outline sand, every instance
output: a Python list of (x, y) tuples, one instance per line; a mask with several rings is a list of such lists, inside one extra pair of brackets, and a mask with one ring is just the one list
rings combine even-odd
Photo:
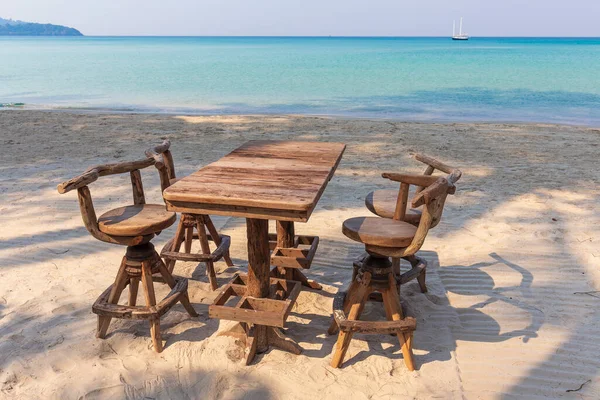
[[(120, 115), (30, 111), (2, 111), (0, 121), (0, 398), (88, 399), (331, 399), (383, 399), (600, 398), (600, 291), (600, 224), (598, 155), (600, 151), (600, 129), (538, 124), (433, 124), (291, 116), (220, 116)], [(113, 321), (106, 340), (95, 339), (96, 320), (90, 305), (113, 280), (125, 248), (96, 241), (83, 229), (75, 194), (58, 195), (56, 185), (94, 164), (140, 158), (145, 148), (168, 136), (172, 141), (178, 175), (186, 175), (217, 159), (248, 140), (257, 138), (338, 141), (349, 146), (340, 166), (308, 224), (297, 224), (297, 232), (321, 236), (317, 257), (308, 275), (325, 285), (323, 291), (303, 291), (287, 323), (287, 333), (306, 349), (300, 357), (274, 349), (260, 356), (247, 368), (240, 360), (241, 352), (233, 339), (216, 335), (231, 322), (208, 319), (207, 307), (216, 294), (210, 291), (203, 266), (179, 263), (175, 274), (190, 278), (190, 296), (201, 317), (191, 319), (179, 304), (166, 315), (162, 323), (166, 349), (159, 355), (152, 351), (147, 322)], [(428, 237), (420, 254), (428, 260), (428, 293), (422, 295), (415, 280), (402, 287), (403, 305), (419, 320), (414, 342), (417, 371), (407, 372), (395, 337), (356, 335), (342, 370), (328, 366), (336, 337), (327, 337), (333, 294), (350, 282), (352, 260), (362, 252), (361, 246), (341, 235), (341, 222), (348, 217), (368, 215), (363, 198), (372, 189), (397, 187), (379, 176), (384, 171), (422, 172), (421, 166), (409, 157), (415, 151), (431, 155), (464, 170), (457, 194), (449, 199), (441, 223)], [(231, 237), (235, 268), (217, 263), (220, 285), (245, 265), (246, 253), (244, 220), (236, 218), (214, 217), (217, 227)], [(90, 186), (97, 210), (131, 202), (126, 175)], [(157, 175), (151, 169), (143, 174), (148, 202), (161, 203)], [(380, 303), (370, 303), (364, 311), (371, 317), (384, 316)], [(173, 226), (153, 241), (159, 249), (174, 232)]]

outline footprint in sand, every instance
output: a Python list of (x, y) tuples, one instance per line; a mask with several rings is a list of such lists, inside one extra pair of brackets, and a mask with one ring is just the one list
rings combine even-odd
[(73, 370), (77, 367), (77, 363), (70, 357), (59, 357), (50, 363), (51, 367), (54, 372), (58, 374), (62, 373), (66, 373)]
[(7, 372), (6, 375), (1, 376), (0, 379), (1, 388), (0, 391), (3, 393), (10, 393), (10, 391), (12, 391), (19, 381), (19, 380), (16, 374), (11, 372), (11, 373)]
[(52, 338), (50, 342), (47, 346), (48, 349), (50, 349), (64, 342), (64, 336), (62, 335), (57, 336), (59, 337), (53, 338)]
[(215, 379), (213, 387), (211, 391), (210, 392), (215, 396), (213, 397), (218, 399), (223, 397), (223, 395), (230, 387), (231, 386), (228, 377), (222, 375), (218, 375)]
[(51, 313), (54, 314), (62, 315), (71, 314), (74, 316), (82, 315), (83, 314), (87, 314), (88, 310), (87, 309), (83, 309), (79, 307), (75, 304), (73, 303), (69, 303), (71, 304), (65, 304), (55, 308), (51, 310)]
[(439, 296), (428, 293), (425, 293), (425, 295), (429, 301), (437, 305), (446, 305), (446, 301), (439, 297)]
[(148, 367), (145, 361), (137, 357), (131, 356), (126, 356), (121, 360), (124, 368), (129, 372), (133, 372), (142, 373), (146, 371)]

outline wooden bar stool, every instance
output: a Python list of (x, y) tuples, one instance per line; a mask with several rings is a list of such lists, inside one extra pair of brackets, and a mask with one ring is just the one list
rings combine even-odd
[[(417, 208), (397, 208), (399, 192), (395, 190), (375, 190), (367, 195), (365, 199), (365, 205), (371, 212), (381, 217), (386, 218), (401, 220), (418, 227), (421, 217), (421, 210)], [(426, 281), (426, 273), (425, 264), (416, 256), (402, 257), (410, 262), (412, 269), (403, 274), (400, 273), (400, 258), (392, 257), (392, 265), (394, 272), (399, 284), (403, 284), (416, 278), (423, 293), (427, 292)], [(434, 158), (418, 153), (414, 155), (415, 159), (427, 165), (423, 175), (431, 176), (437, 170), (453, 175), (454, 182), (458, 181), (462, 175), (461, 171), (441, 162)], [(366, 256), (366, 254), (357, 259), (354, 265), (355, 273), (357, 272), (362, 262)], [(425, 188), (422, 186), (417, 186), (414, 193), (417, 194)], [(454, 186), (451, 190), (455, 190)]]
[[(408, 317), (404, 317), (392, 265), (388, 257), (402, 258), (414, 257), (416, 252), (420, 249), (430, 228), (436, 225), (440, 220), (447, 195), (453, 191), (455, 177), (442, 178), (420, 175), (384, 174), (383, 177), (402, 183), (396, 208), (406, 209), (410, 184), (426, 187), (412, 199), (412, 208), (424, 206), (418, 227), (404, 221), (377, 217), (357, 217), (346, 220), (343, 224), (342, 232), (350, 239), (364, 244), (368, 255), (361, 264), (353, 279), (347, 292), (339, 292), (334, 299), (333, 321), (328, 333), (333, 334), (339, 330), (339, 336), (336, 344), (331, 366), (336, 368), (341, 366), (354, 333), (383, 334), (395, 333), (398, 337), (405, 362), (409, 370), (414, 370), (412, 347), (413, 332), (416, 328), (416, 319)], [(375, 322), (358, 320), (366, 302), (373, 291), (381, 293), (388, 321)]]
[[(139, 319), (149, 319), (154, 348), (158, 353), (163, 350), (160, 329), (160, 317), (180, 301), (191, 317), (199, 316), (190, 303), (187, 290), (187, 279), (172, 276), (150, 242), (153, 237), (173, 224), (177, 214), (167, 211), (164, 205), (146, 204), (141, 177), (140, 170), (155, 164), (153, 159), (145, 159), (140, 161), (101, 165), (90, 168), (81, 175), (58, 185), (58, 192), (62, 194), (77, 189), (80, 209), (85, 227), (97, 239), (105, 242), (128, 246), (114, 283), (101, 294), (92, 307), (93, 312), (98, 315), (97, 338), (104, 338), (112, 318)], [(133, 204), (108, 211), (97, 218), (88, 186), (102, 176), (117, 174), (130, 173), (133, 190)], [(157, 304), (153, 282), (167, 283), (172, 291)], [(135, 306), (140, 280), (144, 291), (147, 306)], [(129, 298), (128, 305), (118, 305), (119, 297), (129, 284)]]
[[(223, 258), (228, 266), (234, 266), (229, 254), (230, 236), (219, 234), (209, 216), (204, 214), (198, 214), (182, 213), (175, 236), (164, 245), (160, 256), (166, 260), (168, 271), (173, 272), (176, 261), (199, 262), (205, 263), (207, 274), (212, 290), (216, 290), (218, 286), (213, 264)], [(170, 141), (167, 139), (160, 145), (146, 151), (146, 156), (154, 160), (160, 175), (162, 191), (178, 181), (175, 174), (175, 169), (172, 155), (170, 151)], [(194, 239), (199, 241), (201, 248), (201, 253), (192, 253), (191, 249)], [(216, 246), (215, 250), (211, 252), (209, 242), (213, 242)], [(184, 243), (184, 251), (179, 251)]]

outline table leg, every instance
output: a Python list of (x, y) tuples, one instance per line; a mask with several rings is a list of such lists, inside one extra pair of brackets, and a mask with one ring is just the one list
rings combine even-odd
[[(294, 247), (295, 229), (294, 222), (288, 221), (276, 221), (277, 245), (282, 248), (289, 248)], [(293, 280), (294, 273), (294, 269), (290, 268), (277, 267), (280, 279)]]
[[(248, 273), (248, 280), (247, 285), (248, 291), (248, 295), (259, 298), (263, 298), (268, 297), (269, 293), (270, 278), (269, 274), (270, 258), (268, 232), (268, 220), (256, 219), (247, 218)], [(254, 330), (254, 341), (256, 341), (256, 352), (259, 353), (265, 352), (268, 348), (268, 340), (266, 326), (257, 325)]]
[[(276, 221), (277, 239), (277, 246), (284, 248), (289, 248), (294, 247), (295, 229), (293, 221)], [(278, 267), (279, 276), (281, 279), (294, 280), (301, 282), (303, 286), (318, 290), (322, 289), (322, 286), (314, 280), (309, 280), (298, 268), (288, 268)]]

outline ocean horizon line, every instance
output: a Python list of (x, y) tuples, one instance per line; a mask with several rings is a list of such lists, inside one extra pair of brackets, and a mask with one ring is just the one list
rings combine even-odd
[[(396, 36), (392, 35), (361, 35), (357, 36), (347, 35), (88, 35), (84, 34), (83, 36), (40, 36), (14, 35), (0, 36), (0, 38), (18, 38), (41, 39), (71, 39), (80, 40), (84, 38), (250, 38), (284, 38), (289, 39), (300, 38), (298, 39), (314, 38), (319, 39), (338, 38), (359, 39), (363, 38), (368, 39), (422, 39), (451, 39), (451, 35), (442, 36), (426, 35), (407, 36), (405, 35)], [(522, 36), (518, 35), (512, 36), (479, 36), (470, 34), (469, 39), (600, 39), (600, 36)]]

